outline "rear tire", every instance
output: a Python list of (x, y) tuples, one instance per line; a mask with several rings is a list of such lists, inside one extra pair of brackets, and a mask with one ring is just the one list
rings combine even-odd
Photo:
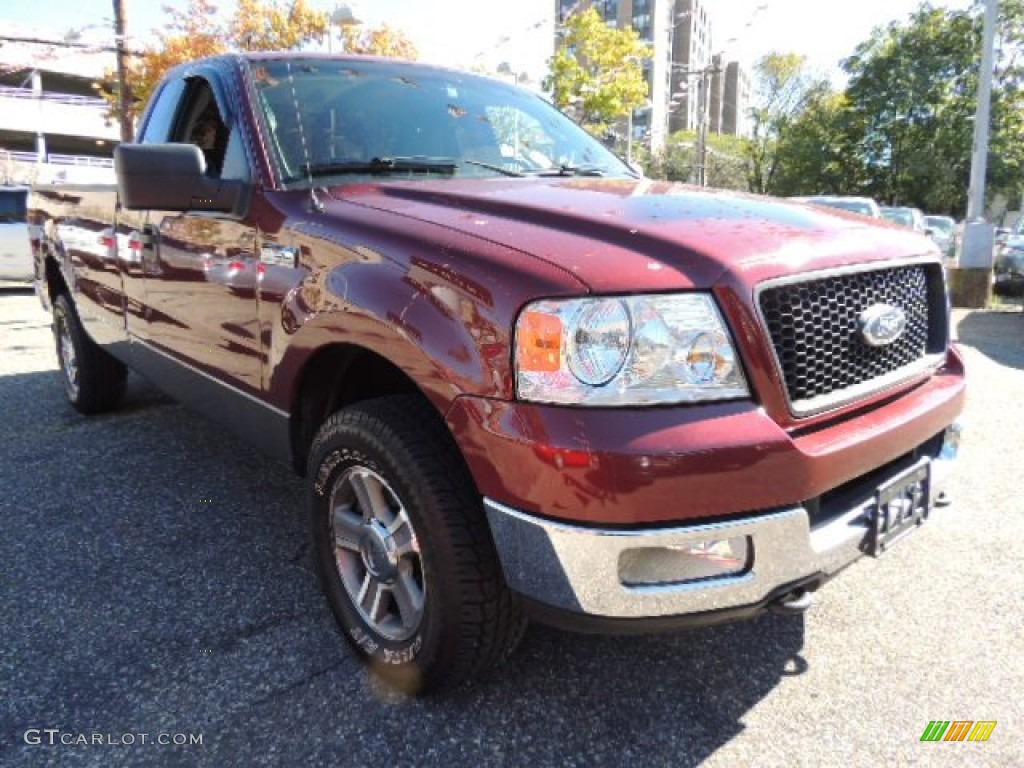
[(504, 660), (522, 637), (525, 620), (520, 604), (506, 585), (482, 508), (481, 499), (447, 429), (428, 402), (413, 396), (394, 396), (363, 402), (334, 414), (321, 427), (312, 445), (307, 476), (307, 497), (317, 571), (330, 606), (348, 642), (373, 673), (394, 688), (411, 694), (448, 688)]
[(124, 395), (127, 372), (125, 366), (100, 347), (86, 335), (71, 301), (67, 294), (60, 294), (53, 303), (53, 329), (60, 372), (69, 401), (74, 408), (84, 414), (96, 414), (112, 410), (118, 406)]

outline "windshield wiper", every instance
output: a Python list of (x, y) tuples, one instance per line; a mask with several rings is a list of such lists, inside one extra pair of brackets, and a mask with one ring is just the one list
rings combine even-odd
[(511, 177), (525, 177), (524, 173), (506, 168), (499, 165), (470, 159), (464, 159), (460, 161), (465, 164), (481, 167)]
[(575, 166), (564, 164), (557, 168), (545, 169), (531, 172), (531, 175), (546, 177), (561, 176), (565, 177), (572, 176), (604, 176), (607, 171), (606, 167), (594, 165), (585, 165)]
[(303, 172), (310, 177), (345, 174), (361, 174), (384, 175), (394, 173), (434, 173), (452, 175), (456, 172), (457, 165), (455, 161), (447, 158), (389, 157), (375, 157), (368, 161), (346, 161), (322, 164), (308, 164), (303, 167)]

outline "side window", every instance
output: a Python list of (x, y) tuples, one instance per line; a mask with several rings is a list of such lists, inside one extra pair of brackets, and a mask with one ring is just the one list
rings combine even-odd
[(173, 126), (177, 115), (185, 85), (181, 79), (171, 81), (164, 85), (155, 96), (154, 106), (150, 111), (140, 139), (140, 143), (163, 143), (168, 141)]
[(248, 181), (250, 177), (250, 169), (241, 134), (237, 124), (231, 128), (228, 138), (221, 177), (225, 179)]
[(208, 82), (200, 78), (195, 78), (190, 81), (185, 103), (170, 141), (195, 144), (201, 149), (206, 160), (207, 174), (216, 177), (221, 177), (229, 141), (229, 130), (219, 110), (212, 90)]

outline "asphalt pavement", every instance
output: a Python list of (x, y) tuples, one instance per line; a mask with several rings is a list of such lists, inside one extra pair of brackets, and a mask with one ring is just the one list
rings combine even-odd
[[(0, 602), (0, 765), (409, 766), (737, 766), (1024, 765), (1024, 567), (1020, 479), (1024, 465), (1024, 312), (1010, 311), (957, 312), (956, 329), (969, 366), (970, 392), (959, 477), (952, 484), (954, 502), (881, 560), (862, 559), (819, 592), (817, 605), (804, 617), (766, 616), (754, 621), (674, 634), (643, 637), (595, 637), (532, 626), (516, 656), (486, 679), (447, 694), (420, 700), (401, 700), (372, 684), (342, 642), (319, 590), (310, 561), (299, 478), (168, 399), (141, 378), (131, 377), (126, 405), (117, 413), (88, 419), (68, 407), (58, 378), (48, 318), (29, 292), (0, 291)], [(987, 743), (921, 742), (931, 720), (997, 721)]]

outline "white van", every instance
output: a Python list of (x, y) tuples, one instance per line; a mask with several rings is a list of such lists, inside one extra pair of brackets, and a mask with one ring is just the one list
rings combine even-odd
[(0, 187), (0, 281), (32, 282), (34, 276), (33, 262), (28, 233), (26, 214), (26, 201), (28, 189), (24, 187)]

